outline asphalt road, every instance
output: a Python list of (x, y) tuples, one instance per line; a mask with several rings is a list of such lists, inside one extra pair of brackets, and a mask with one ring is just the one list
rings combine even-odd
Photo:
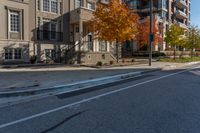
[(0, 108), (0, 133), (200, 133), (200, 69), (200, 65), (192, 65), (189, 69), (185, 69), (170, 71), (164, 71), (156, 72), (132, 79), (123, 83), (112, 86), (88, 93), (70, 97), (64, 94), (61, 94), (40, 99), (28, 102)]

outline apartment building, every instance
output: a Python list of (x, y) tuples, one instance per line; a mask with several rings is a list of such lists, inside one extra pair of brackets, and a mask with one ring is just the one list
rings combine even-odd
[(78, 63), (77, 54), (81, 53), (81, 63), (93, 64), (99, 61), (106, 63), (112, 60), (116, 60), (112, 53), (115, 49), (107, 42), (103, 41), (99, 41), (93, 37), (93, 34), (89, 32), (88, 27), (87, 21), (92, 19), (93, 15), (92, 14), (95, 10), (97, 2), (103, 2), (107, 4), (108, 0), (99, 0), (101, 1), (93, 0), (0, 0), (0, 15), (3, 17), (0, 20), (0, 29), (2, 29), (0, 35), (0, 63), (29, 63), (29, 58), (33, 55), (37, 56), (37, 62), (65, 62)]
[[(153, 0), (153, 10), (154, 16), (158, 22), (158, 28), (161, 29), (162, 33), (161, 33), (163, 38), (164, 38), (164, 34), (167, 29), (168, 29), (170, 24), (175, 23), (187, 30), (190, 24), (190, 7), (191, 1), (189, 0)], [(124, 0), (124, 1), (128, 6), (131, 9), (139, 14), (141, 18), (149, 17), (150, 11), (150, 0)], [(154, 48), (154, 50), (165, 50), (167, 47), (164, 41), (162, 42), (164, 43), (156, 45)], [(135, 51), (138, 48), (136, 43), (132, 43), (133, 46), (131, 46)]]
[(29, 0), (1, 0), (0, 3), (0, 17), (1, 15), (0, 24), (0, 30), (1, 28), (0, 37), (0, 63), (6, 62), (7, 63), (13, 62), (20, 63), (25, 62), (29, 62), (29, 46), (31, 45), (29, 39), (29, 26), (30, 22), (29, 17)]

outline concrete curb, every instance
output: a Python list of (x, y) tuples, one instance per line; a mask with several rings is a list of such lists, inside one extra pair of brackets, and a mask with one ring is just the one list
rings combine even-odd
[(83, 81), (71, 84), (61, 85), (62, 86), (57, 86), (41, 89), (23, 90), (20, 91), (0, 92), (0, 98), (13, 97), (26, 96), (30, 96), (38, 94), (51, 93), (57, 93), (65, 91), (67, 93), (77, 93), (80, 91), (84, 91), (84, 89), (92, 88), (104, 85), (106, 85), (114, 83), (125, 80), (132, 78), (133, 78), (140, 75), (149, 73), (161, 70), (162, 69), (154, 69), (145, 71), (133, 72), (122, 74), (111, 76), (104, 77), (90, 80)]
[(137, 65), (146, 64), (149, 62), (137, 62), (134, 64), (118, 64), (112, 65), (102, 66), (98, 66), (92, 65), (94, 66), (86, 65), (82, 65), (80, 66), (86, 67), (99, 69), (110, 68), (121, 67), (132, 66)]
[(37, 63), (39, 64), (28, 64), (14, 65), (0, 65), (0, 68), (5, 69), (10, 69), (23, 68), (38, 67), (48, 67), (63, 66), (76, 67), (80, 67), (80, 65), (68, 65), (61, 63), (47, 64), (41, 63)]

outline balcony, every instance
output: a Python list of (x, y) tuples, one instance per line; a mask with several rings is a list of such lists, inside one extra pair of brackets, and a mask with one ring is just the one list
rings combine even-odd
[(176, 17), (182, 19), (187, 19), (188, 18), (186, 14), (182, 11), (181, 10), (177, 10), (175, 13)]
[(49, 41), (62, 42), (63, 40), (63, 33), (61, 32), (49, 31), (41, 30), (37, 30), (37, 40), (40, 41)]
[(177, 24), (181, 27), (185, 29), (188, 29), (188, 26), (181, 22), (177, 22)]
[(84, 7), (81, 7), (76, 9), (72, 11), (71, 10), (70, 17), (70, 23), (73, 24), (71, 23), (76, 23), (80, 21), (80, 20), (84, 21), (88, 21), (92, 19), (93, 18), (93, 14), (94, 10), (93, 9), (89, 9)]
[(186, 3), (184, 0), (175, 0), (175, 3), (177, 7), (182, 8), (187, 8), (187, 4)]

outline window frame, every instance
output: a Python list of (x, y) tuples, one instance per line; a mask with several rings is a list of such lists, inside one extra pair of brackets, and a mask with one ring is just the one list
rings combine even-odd
[(87, 1), (86, 5), (87, 7), (87, 9), (91, 10), (95, 10), (95, 3), (90, 1)]
[[(46, 39), (49, 40), (47, 39), (53, 40), (54, 40), (54, 41), (58, 39), (57, 35), (58, 29), (58, 22), (46, 19), (43, 19), (42, 21), (42, 25), (43, 37), (44, 40), (44, 34), (47, 33), (48, 33), (48, 38), (45, 38), (46, 41)], [(48, 25), (48, 30), (44, 30), (44, 24), (45, 26)], [(53, 25), (52, 27), (53, 24), (55, 26), (55, 30), (52, 30)], [(56, 37), (52, 38), (52, 34), (56, 34), (54, 36)]]
[[(22, 60), (23, 59), (22, 48), (4, 48), (4, 59), (9, 61), (10, 60)], [(21, 52), (19, 53), (16, 52), (16, 51), (17, 50)], [(19, 55), (16, 56), (16, 53)], [(5, 52), (8, 51), (10, 52)], [(21, 58), (16, 58), (19, 57)]]
[[(45, 12), (50, 12), (50, 0), (43, 0), (42, 3), (42, 11)], [(49, 10), (44, 10), (45, 8), (44, 9), (45, 6), (46, 5), (46, 7), (49, 7), (47, 9)], [(48, 4), (44, 4), (44, 1), (47, 1), (47, 3)]]
[(101, 52), (107, 52), (108, 44), (108, 42), (106, 41), (101, 40), (100, 42), (100, 39), (98, 43), (99, 43), (98, 51)]
[[(8, 14), (9, 24), (8, 22), (9, 28), (9, 32), (16, 33), (20, 33), (21, 24), (20, 26), (21, 22), (20, 19), (20, 11), (16, 10), (8, 10), (9, 13)], [(17, 16), (18, 14), (18, 20), (17, 25), (18, 23), (17, 30), (12, 30), (12, 26), (11, 22), (12, 24), (11, 15), (16, 15)], [(13, 23), (16, 24), (16, 22)]]
[[(50, 7), (51, 5), (50, 9), (51, 13), (59, 14), (58, 13), (58, 1), (56, 0), (50, 0), (51, 4), (50, 2)], [(55, 7), (53, 7), (52, 8), (53, 4), (55, 4)], [(54, 12), (54, 10), (55, 10), (55, 11)]]
[[(60, 2), (59, 4), (58, 0), (47, 0), (45, 1), (49, 1), (47, 2), (48, 4), (47, 3), (48, 7), (47, 5), (48, 9), (49, 10), (43, 10), (45, 9), (44, 6), (44, 2), (45, 0), (44, 0), (43, 0), (41, 4), (42, 4), (42, 11), (45, 12), (56, 14), (59, 14), (59, 6)], [(56, 4), (55, 11), (53, 11), (53, 6), (52, 8), (53, 3)]]
[(45, 56), (46, 60), (55, 60), (56, 58), (56, 51), (53, 49), (45, 49)]
[[(14, 58), (13, 56), (14, 60), (21, 60), (22, 58), (22, 49), (20, 48), (14, 48), (13, 50), (13, 54)], [(19, 57), (21, 58), (16, 58)], [(19, 51), (20, 51), (20, 52), (19, 53)]]
[[(13, 49), (11, 48), (4, 48), (4, 59), (7, 60), (13, 60)], [(6, 51), (7, 51), (7, 52), (6, 53)], [(10, 53), (11, 53), (11, 54), (10, 55)], [(6, 55), (7, 55), (7, 56), (6, 57)], [(11, 57), (11, 58), (10, 59), (10, 57)]]
[[(74, 0), (74, 5), (75, 9), (81, 8), (82, 4), (82, 0)], [(79, 2), (78, 3), (78, 1), (79, 1)]]

